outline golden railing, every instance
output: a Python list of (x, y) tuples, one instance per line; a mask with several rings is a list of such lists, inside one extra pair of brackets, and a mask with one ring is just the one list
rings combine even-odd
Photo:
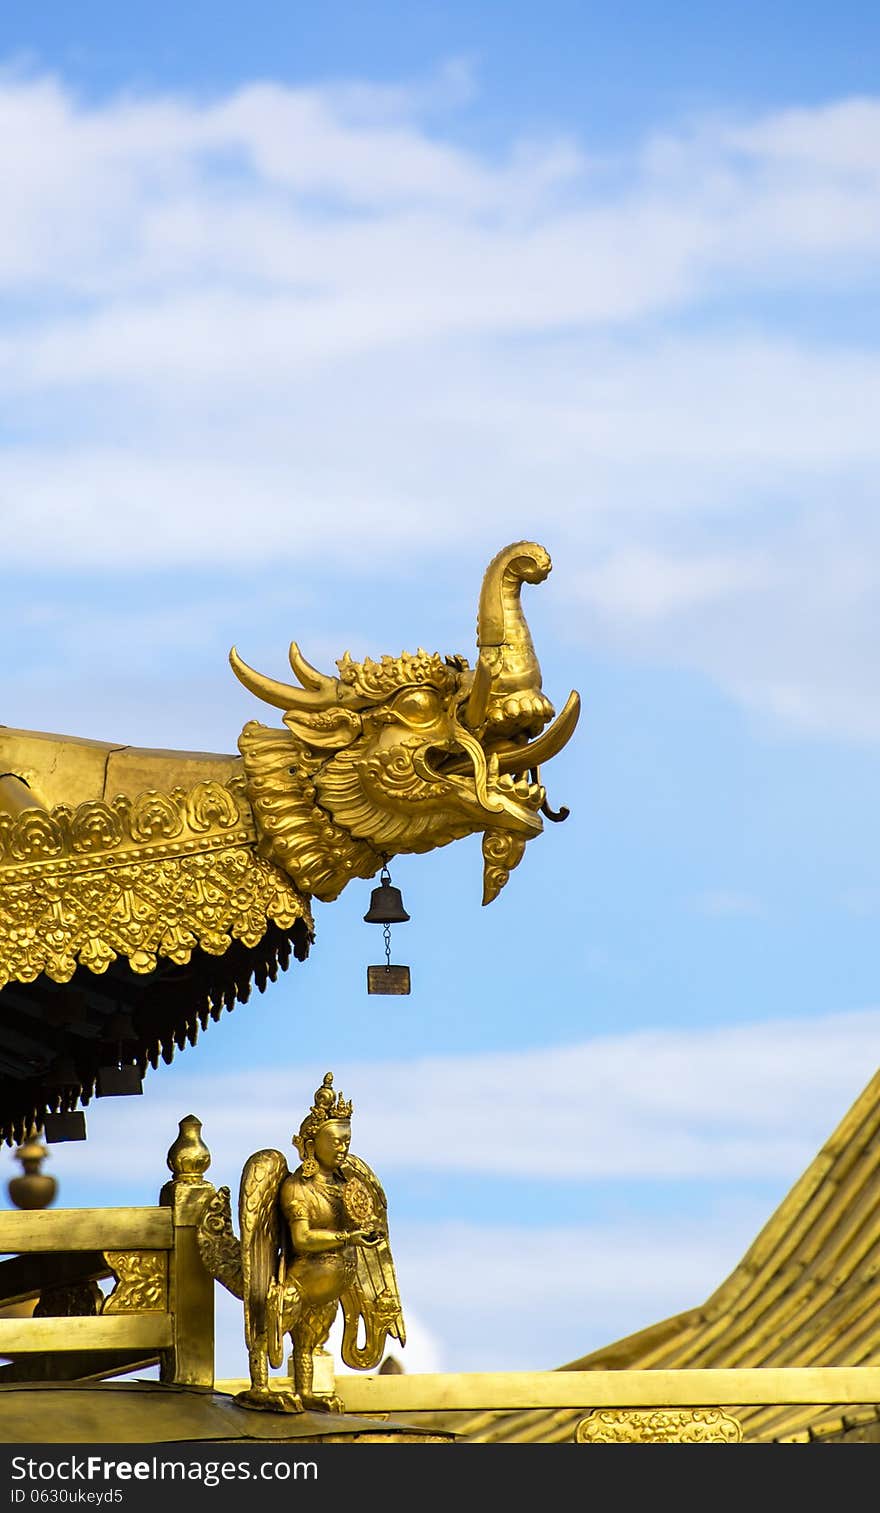
[[(0, 1382), (100, 1380), (158, 1364), (161, 1381), (233, 1394), (248, 1388), (247, 1380), (214, 1380), (214, 1283), (198, 1255), (197, 1229), (205, 1204), (215, 1191), (204, 1175), (211, 1158), (201, 1139), (199, 1121), (190, 1114), (167, 1156), (171, 1175), (154, 1207), (53, 1210), (0, 1211), (0, 1300), (0, 1358)], [(336, 1378), (335, 1390), (347, 1414), (424, 1423), (427, 1417), (471, 1434), (466, 1415), (572, 1414), (561, 1432), (580, 1441), (733, 1441), (754, 1436), (745, 1421), (756, 1408), (803, 1405), (822, 1410), (880, 1404), (880, 1366), (637, 1369), (453, 1374), (344, 1374)], [(280, 1391), (291, 1382), (277, 1375), (269, 1384)], [(114, 1286), (106, 1293), (98, 1284), (110, 1279)]]
[[(880, 1367), (640, 1369), (442, 1374), (341, 1375), (336, 1378), (335, 1390), (348, 1414), (392, 1416), (399, 1421), (424, 1422), (424, 1415), (482, 1439), (486, 1424), (460, 1423), (460, 1415), (497, 1415), (563, 1411), (584, 1417), (567, 1425), (566, 1435), (580, 1442), (637, 1442), (641, 1441), (736, 1442), (744, 1437), (738, 1414), (744, 1409), (813, 1404), (818, 1410), (880, 1404)], [(218, 1380), (215, 1390), (231, 1394), (247, 1386), (246, 1381)], [(492, 1437), (506, 1438), (503, 1430)]]
[[(203, 1179), (204, 1166), (194, 1158), (193, 1127), (182, 1138), (187, 1119), (167, 1159), (173, 1178), (162, 1189), (157, 1207), (16, 1211), (0, 1211), (0, 1274), (0, 1336), (0, 1357), (11, 1358), (0, 1370), (0, 1380), (82, 1380), (117, 1375), (158, 1363), (162, 1381), (209, 1388), (213, 1383), (214, 1317), (213, 1281), (200, 1263), (195, 1230), (204, 1204), (215, 1189)], [(114, 1288), (105, 1296), (97, 1283), (114, 1278)]]

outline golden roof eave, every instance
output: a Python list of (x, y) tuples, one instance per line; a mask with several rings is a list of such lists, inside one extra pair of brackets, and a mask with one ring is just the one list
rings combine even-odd
[(150, 789), (133, 799), (125, 795), (68, 806), (60, 803), (50, 811), (28, 806), (15, 815), (0, 812), (0, 983), (33, 981), (42, 973), (59, 984), (69, 981), (79, 963), (100, 974), (115, 958), (126, 957), (135, 973), (152, 972), (160, 957), (179, 964), (187, 963), (195, 947), (220, 956), (235, 938), (250, 946), (259, 942), (270, 920), (286, 929), (300, 917), (312, 924), (307, 900), (279, 870), (256, 854), (257, 837), (242, 774), (222, 784), (211, 779), (165, 793)]
[[(0, 1062), (5, 1038), (14, 1043), (34, 1036), (33, 1074), (26, 1063), (5, 1080), (0, 1067), (0, 1131), (9, 1140), (33, 1116), (89, 1098), (93, 1086), (98, 1044), (65, 1038), (64, 998), (82, 997), (82, 986), (108, 979), (95, 1030), (99, 1040), (102, 1015), (134, 1002), (140, 1022), (132, 1056), (143, 1068), (195, 1039), (199, 1025), (247, 995), (253, 980), (261, 987), (293, 954), (306, 955), (313, 925), (308, 900), (277, 867), (260, 856), (244, 776), (236, 766), (226, 783), (210, 778), (162, 793), (158, 789), (42, 809), (32, 803), (0, 812)], [(65, 1054), (75, 1051), (80, 1071), (76, 1087), (53, 1096), (44, 1080), (59, 1045)], [(178, 980), (169, 996), (167, 972), (192, 967), (189, 991)], [(172, 1020), (157, 1000), (160, 996), (175, 1006)], [(149, 993), (153, 976), (162, 978), (161, 993)], [(211, 968), (211, 958), (228, 959), (228, 967)]]

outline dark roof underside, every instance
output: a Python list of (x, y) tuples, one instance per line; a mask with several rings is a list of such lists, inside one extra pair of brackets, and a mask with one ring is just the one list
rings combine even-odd
[(112, 1065), (135, 1065), (142, 1074), (162, 1060), (170, 1063), (176, 1049), (195, 1044), (199, 1030), (239, 1002), (247, 1002), (254, 984), (260, 992), (288, 966), (291, 956), (303, 961), (309, 953), (310, 935), (306, 923), (300, 918), (287, 930), (270, 922), (257, 946), (248, 947), (235, 940), (221, 957), (196, 949), (185, 967), (166, 962), (149, 974), (135, 974), (125, 958), (119, 958), (100, 976), (80, 965), (69, 983), (59, 985), (43, 975), (31, 983), (8, 983), (0, 992), (0, 1140), (19, 1144), (33, 1128), (42, 1129), (46, 1114), (71, 1112), (95, 1096), (98, 1069)]

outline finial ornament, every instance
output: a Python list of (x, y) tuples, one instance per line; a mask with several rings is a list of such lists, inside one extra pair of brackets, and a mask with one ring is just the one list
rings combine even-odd
[(22, 1210), (38, 1210), (48, 1207), (54, 1200), (57, 1194), (57, 1182), (54, 1177), (41, 1171), (42, 1162), (49, 1154), (48, 1148), (32, 1133), (27, 1140), (16, 1150), (15, 1155), (22, 1165), (23, 1174), (9, 1180), (7, 1191), (13, 1204)]
[(195, 1115), (189, 1114), (179, 1121), (179, 1133), (167, 1154), (167, 1164), (175, 1181), (190, 1184), (201, 1181), (211, 1162), (210, 1152), (201, 1138), (202, 1123)]

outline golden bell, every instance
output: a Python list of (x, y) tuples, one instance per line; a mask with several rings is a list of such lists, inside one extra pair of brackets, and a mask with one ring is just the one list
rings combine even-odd
[(410, 917), (404, 908), (400, 890), (391, 884), (387, 873), (383, 871), (383, 880), (379, 887), (372, 890), (369, 910), (363, 917), (366, 922), (388, 925), (409, 921)]

